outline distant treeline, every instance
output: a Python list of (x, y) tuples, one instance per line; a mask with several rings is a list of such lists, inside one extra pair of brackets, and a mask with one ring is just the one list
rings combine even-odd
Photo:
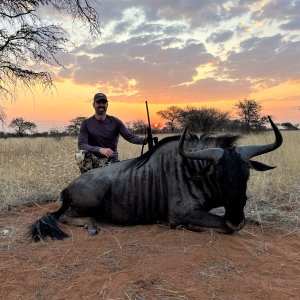
[[(262, 107), (257, 101), (251, 99), (238, 100), (240, 101), (235, 105), (239, 119), (232, 119), (229, 112), (224, 112), (215, 108), (189, 106), (182, 108), (174, 105), (156, 113), (164, 120), (164, 125), (157, 123), (151, 124), (153, 134), (163, 133), (180, 134), (186, 126), (191, 132), (200, 133), (230, 132), (247, 133), (258, 133), (267, 130), (269, 125), (268, 116), (260, 114)], [(17, 117), (12, 120), (8, 126), (15, 131), (13, 133), (9, 132), (0, 131), (0, 138), (31, 137), (50, 137), (58, 139), (65, 136), (78, 136), (82, 122), (87, 118), (83, 116), (77, 116), (69, 121), (69, 124), (62, 130), (54, 128), (44, 132), (37, 132), (37, 125), (31, 121), (25, 120), (21, 117)], [(132, 133), (146, 136), (146, 128), (150, 125), (141, 120), (134, 120), (125, 124)], [(276, 124), (287, 130), (299, 130), (299, 125), (288, 122)], [(0, 112), (0, 121), (3, 131), (6, 117), (3, 109)]]
[(0, 138), (13, 138), (28, 137), (32, 138), (39, 137), (48, 137), (60, 139), (61, 137), (68, 136), (78, 136), (75, 134), (70, 134), (66, 132), (42, 132), (28, 133), (24, 133), (21, 135), (17, 133), (7, 132), (0, 131)]
[[(68, 130), (66, 131), (58, 131), (52, 130), (50, 131), (40, 132), (26, 133), (22, 133), (22, 135), (16, 132), (8, 132), (0, 131), (0, 139), (11, 138), (30, 137), (28, 138), (46, 137), (60, 139), (63, 137), (70, 136), (77, 137), (79, 133), (79, 130), (73, 131)], [(214, 132), (222, 132), (226, 131), (231, 132), (236, 132), (240, 134), (245, 134), (244, 130), (243, 125), (240, 121), (236, 120), (230, 120), (224, 123)], [(138, 122), (139, 126), (134, 121), (126, 124), (131, 132), (135, 134), (142, 135), (146, 135), (146, 124), (144, 123)], [(152, 130), (153, 134), (166, 134), (164, 133), (178, 134), (182, 133), (183, 129), (184, 128), (178, 127), (171, 129), (168, 127), (156, 128), (153, 126)], [(282, 127), (281, 130), (299, 130), (299, 128), (289, 123), (284, 123), (282, 124), (276, 124)], [(265, 126), (261, 126), (260, 128), (251, 133), (259, 133), (270, 129)], [(199, 132), (196, 129), (195, 132)]]

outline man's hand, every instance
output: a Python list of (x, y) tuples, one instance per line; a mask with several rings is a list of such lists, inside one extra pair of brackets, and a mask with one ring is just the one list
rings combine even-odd
[(108, 148), (100, 148), (99, 153), (100, 151), (100, 155), (101, 154), (108, 158), (112, 157), (114, 152), (113, 151), (112, 149)]

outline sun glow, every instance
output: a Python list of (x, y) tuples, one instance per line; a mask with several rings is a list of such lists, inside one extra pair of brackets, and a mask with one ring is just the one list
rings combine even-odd
[[(163, 124), (164, 120), (160, 119), (156, 113), (173, 105), (183, 108), (187, 106), (210, 107), (233, 113), (237, 101), (246, 98), (254, 99), (262, 104), (264, 114), (270, 114), (279, 120), (299, 123), (300, 80), (287, 81), (287, 79), (299, 79), (299, 67), (297, 63), (299, 38), (295, 30), (287, 30), (293, 23), (294, 13), (291, 6), (284, 15), (280, 12), (284, 5), (279, 1), (261, 0), (243, 6), (237, 1), (229, 1), (220, 5), (217, 1), (206, 1), (205, 5), (197, 7), (197, 11), (192, 11), (193, 5), (186, 4), (178, 7), (170, 6), (167, 2), (143, 1), (136, 6), (130, 1), (123, 1), (121, 6), (111, 6), (109, 1), (103, 1), (103, 34), (101, 39), (87, 40), (86, 31), (71, 30), (72, 39), (76, 45), (73, 53), (63, 53), (61, 59), (65, 69), (60, 66), (48, 67), (55, 81), (55, 87), (49, 92), (37, 88), (32, 92), (23, 90), (21, 86), (15, 102), (2, 102), (9, 123), (12, 118), (20, 117), (36, 123), (39, 131), (56, 125), (62, 127), (76, 116), (89, 116), (93, 114), (92, 100), (94, 93), (103, 92), (109, 97), (109, 114), (115, 115), (125, 122), (135, 120), (146, 120), (145, 100), (149, 100), (149, 107), (153, 124)], [(264, 62), (270, 59), (274, 64), (274, 73), (264, 71)], [(225, 13), (225, 17), (214, 14), (216, 7), (221, 8), (220, 14)], [(71, 29), (71, 25), (67, 19), (66, 29)], [(46, 9), (44, 13), (51, 18), (51, 13)], [(256, 72), (250, 72), (254, 67)]]
[[(60, 81), (55, 84), (56, 88), (52, 90), (52, 93), (41, 90), (36, 90), (34, 96), (29, 92), (18, 95), (16, 101), (11, 103), (8, 102), (3, 105), (8, 118), (8, 124), (12, 118), (22, 117), (26, 120), (34, 122), (38, 125), (38, 131), (49, 130), (49, 128), (66, 126), (70, 120), (77, 116), (91, 116), (93, 113), (92, 102), (92, 98), (95, 93), (102, 91), (106, 93), (109, 99), (109, 106), (108, 113), (117, 116), (124, 122), (128, 122), (134, 120), (147, 120), (144, 97), (137, 98), (133, 101), (129, 101), (127, 97), (137, 91), (138, 80), (133, 78), (125, 81), (127, 83), (115, 89), (109, 86), (95, 87), (84, 85), (79, 85), (69, 80)], [(247, 97), (259, 101), (263, 107), (263, 113), (273, 115), (277, 121), (289, 121), (293, 123), (299, 123), (300, 85), (300, 81), (291, 81), (273, 87), (262, 89), (251, 94)], [(214, 107), (224, 111), (228, 111), (234, 113), (234, 105), (239, 99), (211, 101), (202, 101), (190, 103), (177, 101), (170, 103), (166, 103), (158, 93), (156, 99), (149, 99), (149, 110), (151, 117), (151, 121), (155, 127), (165, 122), (155, 113), (160, 110), (164, 110), (171, 105), (175, 105), (183, 108), (188, 105), (199, 106)], [(199, 73), (204, 74), (209, 74), (213, 69), (213, 65), (209, 64), (201, 68)], [(176, 99), (176, 95), (172, 96)]]

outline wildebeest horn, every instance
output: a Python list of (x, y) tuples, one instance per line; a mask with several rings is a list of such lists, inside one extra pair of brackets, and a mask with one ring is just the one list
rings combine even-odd
[(213, 148), (195, 151), (193, 152), (188, 152), (184, 150), (184, 142), (187, 129), (187, 126), (181, 136), (178, 149), (178, 153), (184, 157), (187, 158), (200, 160), (213, 160), (216, 164), (220, 158), (221, 158), (224, 152), (225, 151), (221, 148)]
[(262, 154), (270, 152), (276, 149), (281, 145), (283, 140), (280, 132), (270, 117), (269, 115), (268, 118), (271, 124), (273, 130), (275, 134), (275, 138), (276, 138), (275, 142), (271, 144), (262, 145), (258, 145), (242, 146), (236, 147), (236, 150), (241, 156), (245, 161), (247, 161), (251, 158)]

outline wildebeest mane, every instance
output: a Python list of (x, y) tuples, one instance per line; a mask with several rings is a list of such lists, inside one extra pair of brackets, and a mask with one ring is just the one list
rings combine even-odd
[(240, 137), (239, 135), (223, 134), (225, 135), (216, 136), (212, 136), (204, 134), (200, 136), (199, 142), (202, 141), (202, 143), (206, 144), (207, 145), (211, 145), (212, 147), (216, 147), (223, 148), (223, 149), (232, 147), (236, 146), (236, 143)]
[[(200, 144), (203, 145), (207, 145), (210, 147), (214, 147), (225, 148), (234, 147), (236, 143), (240, 136), (238, 135), (233, 135), (227, 134), (219, 136), (212, 136), (207, 134), (203, 134), (199, 137), (195, 134), (191, 133), (186, 136), (186, 147), (195, 148)], [(175, 141), (179, 141), (181, 136), (180, 135), (177, 135), (164, 138), (157, 143), (157, 145), (147, 152), (131, 161), (127, 168), (137, 167), (138, 168), (144, 165), (156, 151), (166, 144)], [(207, 148), (206, 146), (201, 148)]]
[(152, 149), (146, 152), (139, 157), (135, 158), (128, 166), (128, 168), (134, 167), (138, 167), (138, 168), (144, 165), (150, 158), (154, 152), (155, 152), (164, 145), (170, 142), (176, 141), (180, 139), (180, 135), (175, 135), (177, 136), (172, 136), (164, 138), (157, 143)]

